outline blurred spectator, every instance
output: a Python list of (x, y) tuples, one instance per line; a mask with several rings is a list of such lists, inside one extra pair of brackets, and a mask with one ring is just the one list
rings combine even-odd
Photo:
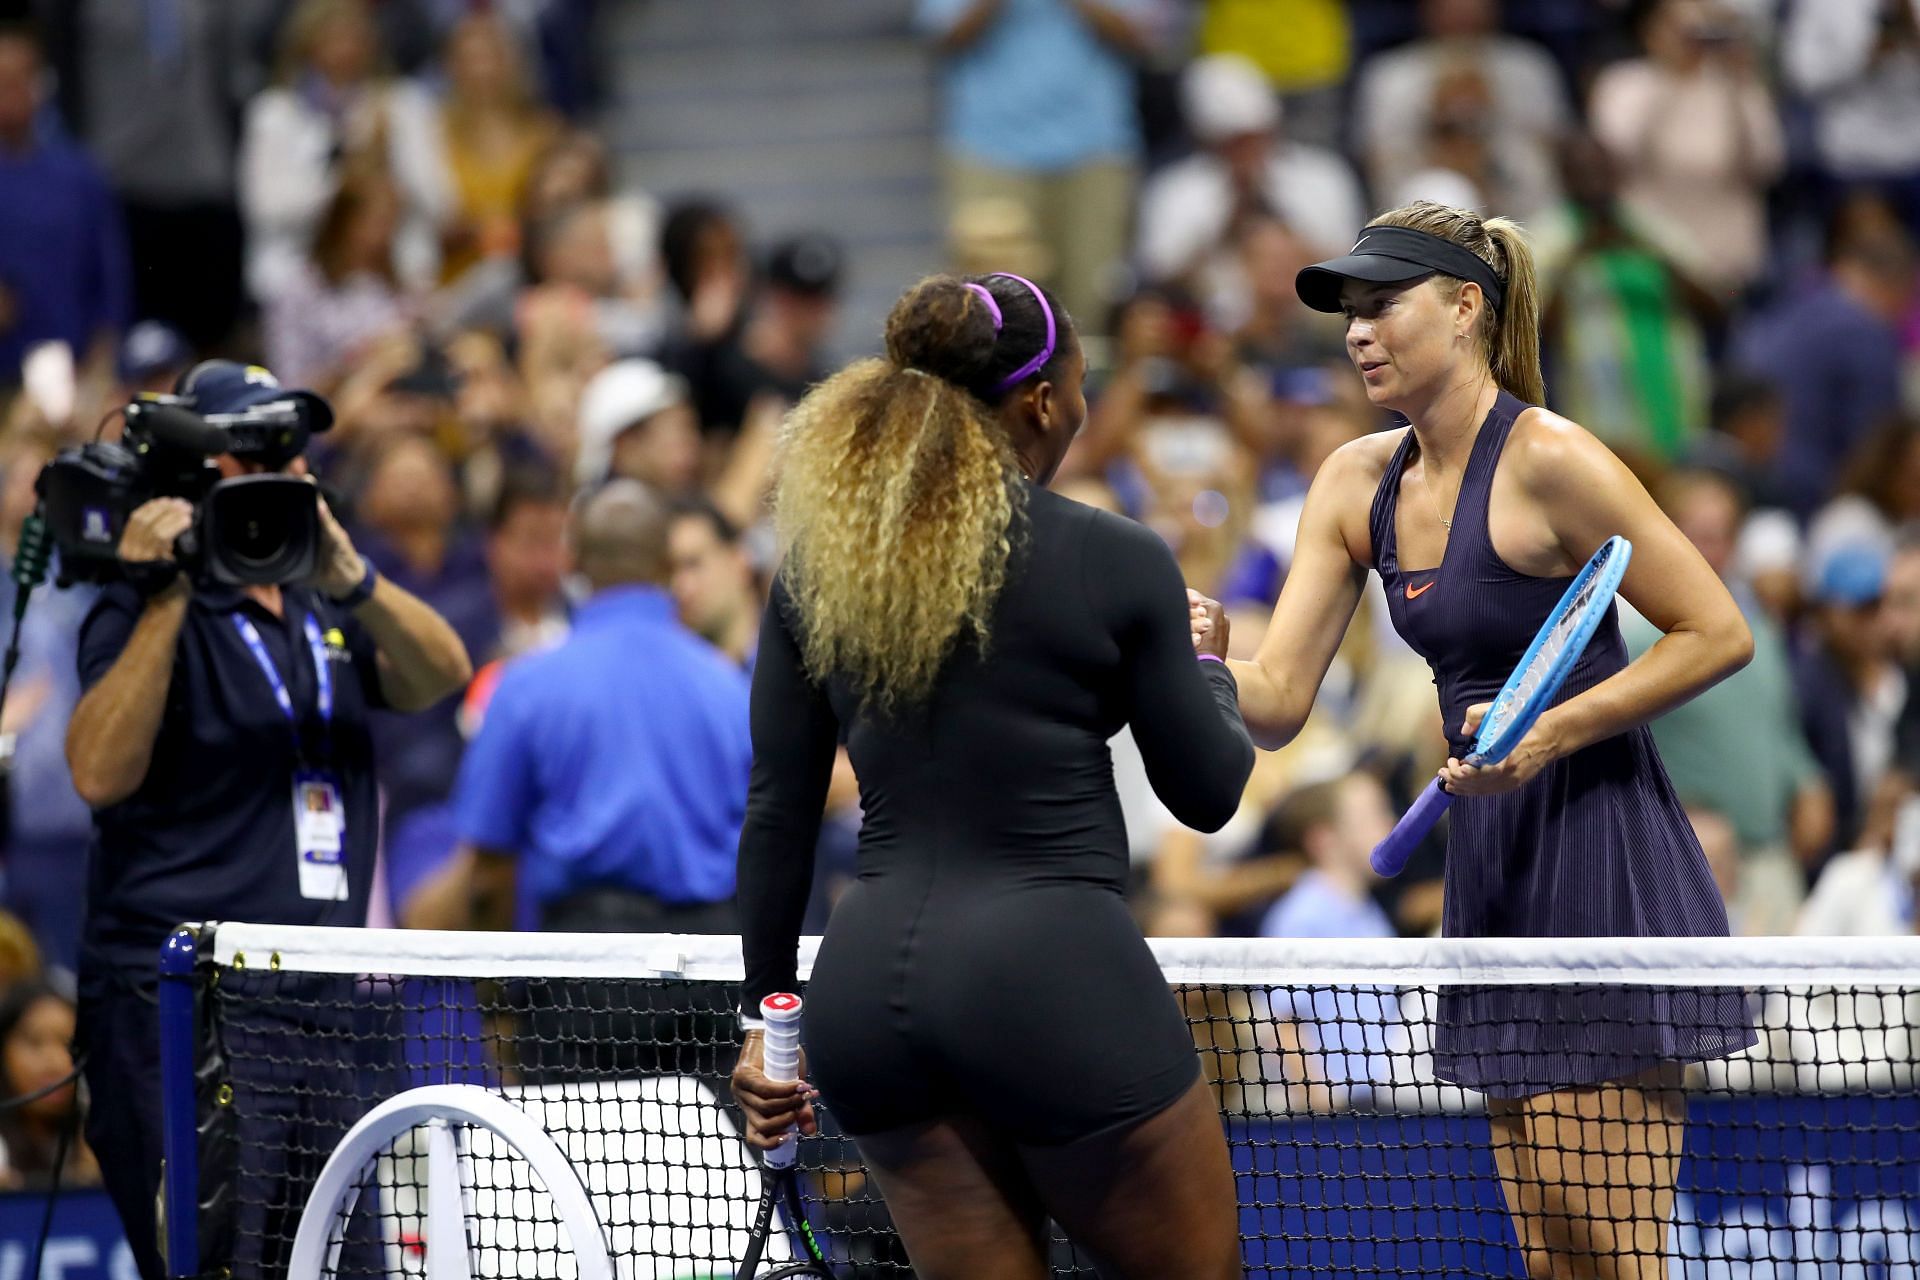
[(455, 810), (474, 870), (476, 915), (482, 927), (511, 928), (516, 900), (523, 891), (538, 904), (542, 928), (593, 932), (654, 931), (727, 933), (733, 930), (734, 861), (751, 761), (746, 680), (742, 673), (676, 621), (667, 583), (669, 510), (637, 481), (613, 481), (582, 501), (575, 511), (570, 538), (576, 566), (595, 594), (576, 614), (571, 637), (557, 649), (525, 657), (505, 670), (461, 772)]
[(1843, 182), (1872, 181), (1897, 200), (1910, 229), (1920, 235), (1920, 3), (1915, 0), (1791, 0), (1780, 40), (1781, 64), (1789, 87), (1813, 100), (1815, 137), (1824, 170)]
[(1576, 135), (1563, 148), (1562, 175), (1569, 198), (1544, 219), (1533, 241), (1544, 303), (1542, 329), (1557, 410), (1581, 422), (1625, 457), (1673, 462), (1705, 419), (1709, 370), (1700, 320), (1714, 312), (1711, 300), (1676, 268), (1656, 237), (1642, 228), (1640, 216), (1619, 201), (1616, 168), (1608, 152), (1589, 136)]
[[(1675, 791), (1684, 804), (1705, 809), (1731, 825), (1738, 847), (1738, 898), (1728, 902), (1747, 934), (1788, 933), (1807, 886), (1806, 872), (1830, 850), (1834, 824), (1832, 794), (1808, 745), (1797, 704), (1790, 649), (1780, 628), (1743, 586), (1730, 578), (1735, 547), (1744, 514), (1742, 496), (1724, 476), (1703, 470), (1677, 472), (1657, 489), (1665, 511), (1732, 591), (1753, 633), (1753, 658), (1743, 669), (1653, 721), (1651, 729)], [(1660, 629), (1636, 613), (1622, 609), (1622, 632), (1635, 659), (1662, 640)]]
[(738, 527), (708, 500), (693, 499), (676, 506), (670, 527), (671, 588), (682, 624), (697, 633), (750, 674), (753, 668), (759, 634), (762, 594)]
[(448, 234), (450, 249), (441, 271), (452, 280), (481, 258), (509, 256), (518, 248), (518, 216), (535, 162), (558, 134), (559, 121), (533, 98), (519, 47), (498, 13), (479, 12), (463, 18), (449, 35), (443, 56), (448, 88), (441, 109), (441, 122), (455, 202)]
[(241, 95), (257, 87), (258, 62), (252, 55), (270, 8), (260, 0), (174, 0), (152, 5), (113, 0), (61, 0), (44, 6), (57, 65), (61, 110), (68, 124), (107, 173), (122, 207), (131, 254), (135, 314), (166, 321), (183, 332), (196, 349), (215, 347), (229, 339), (244, 310), (241, 225), (235, 195), (236, 110)]
[(1495, 0), (1420, 0), (1424, 38), (1367, 60), (1358, 71), (1355, 107), (1358, 141), (1378, 203), (1391, 203), (1411, 176), (1446, 163), (1440, 156), (1465, 144), (1494, 166), (1483, 182), (1473, 174), (1491, 211), (1526, 219), (1549, 206), (1556, 197), (1554, 149), (1570, 118), (1564, 85), (1549, 55), (1532, 42), (1498, 33)]
[[(1907, 674), (1910, 693), (1901, 711), (1896, 730), (1896, 761), (1907, 795), (1920, 794), (1920, 526), (1908, 525), (1901, 531), (1888, 564), (1884, 609), (1885, 622), (1895, 657)], [(1913, 831), (1920, 836), (1920, 824)]]
[(1311, 261), (1346, 249), (1365, 216), (1358, 181), (1344, 158), (1334, 152), (1283, 138), (1279, 102), (1254, 64), (1239, 55), (1221, 54), (1199, 59), (1185, 70), (1182, 88), (1188, 126), (1202, 150), (1156, 173), (1144, 189), (1139, 210), (1139, 261), (1149, 281), (1190, 280), (1220, 268), (1215, 259), (1232, 256), (1232, 241), (1253, 217), (1275, 216), (1301, 238)]
[(1785, 395), (1787, 416), (1777, 475), (1796, 512), (1804, 516), (1829, 494), (1843, 461), (1875, 425), (1900, 404), (1898, 327), (1914, 294), (1915, 256), (1911, 242), (1883, 232), (1862, 236), (1830, 235), (1825, 278), (1747, 320), (1735, 335), (1732, 359), (1740, 369), (1772, 380)]
[(1141, 146), (1130, 61), (1146, 54), (1146, 0), (916, 0), (916, 21), (942, 54), (942, 139), (948, 207), (952, 210), (983, 196), (1010, 196), (1033, 210), (1056, 270), (1049, 282), (1084, 332), (1103, 328), (1113, 291), (1112, 274), (1125, 258), (1127, 229)]
[(46, 77), (40, 44), (30, 28), (18, 24), (0, 26), (0, 386), (20, 384), (22, 357), (38, 343), (61, 342), (100, 378), (110, 371), (120, 332), (130, 320), (131, 287), (125, 237), (119, 213), (103, 175), (84, 153), (45, 130), (38, 119)]
[(1836, 848), (1849, 850), (1874, 835), (1866, 830), (1873, 800), (1894, 756), (1895, 726), (1908, 695), (1905, 677), (1893, 659), (1890, 637), (1881, 612), (1888, 556), (1879, 544), (1861, 543), (1839, 546), (1814, 563), (1808, 625), (1795, 659), (1795, 684), (1806, 741), (1825, 774), (1834, 797)]
[(1896, 530), (1920, 518), (1920, 423), (1895, 417), (1869, 434), (1848, 459), (1835, 497), (1820, 508), (1808, 524), (1806, 541), (1808, 569), (1816, 567), (1831, 550), (1852, 543), (1868, 543), (1891, 549)]
[(659, 210), (650, 198), (632, 189), (614, 193), (605, 145), (592, 134), (576, 131), (559, 133), (531, 162), (514, 214), (517, 221), (511, 239), (517, 253), (481, 259), (433, 298), (431, 329), (442, 336), (478, 328), (505, 340), (516, 330), (521, 290), (547, 279), (538, 247), (549, 241), (564, 214), (580, 206), (595, 209), (605, 238), (610, 285), (595, 280), (596, 287), (608, 287), (632, 312), (618, 337), (623, 349), (646, 354), (657, 344), (664, 325), (659, 295)]
[(401, 295), (396, 266), (396, 241), (402, 217), (398, 190), (383, 176), (372, 173), (346, 178), (331, 198), (316, 228), (309, 256), (295, 268), (265, 308), (265, 346), (269, 363), (292, 381), (331, 394), (350, 363), (373, 341), (406, 328), (409, 311)]
[(1287, 113), (1289, 134), (1302, 142), (1331, 148), (1340, 142), (1343, 100), (1342, 87), (1350, 69), (1352, 35), (1345, 0), (1206, 0), (1199, 33), (1200, 48), (1206, 54), (1236, 54), (1253, 61), (1281, 99)]
[(1751, 927), (1741, 906), (1741, 857), (1739, 840), (1732, 824), (1722, 813), (1701, 806), (1687, 805), (1687, 815), (1728, 913), (1730, 935), (1735, 936), (1769, 935), (1792, 932), (1790, 918), (1787, 927), (1762, 929)]
[(703, 432), (724, 445), (744, 424), (749, 404), (758, 395), (771, 393), (791, 404), (828, 373), (825, 345), (837, 320), (845, 257), (837, 240), (822, 234), (804, 234), (780, 241), (770, 252), (761, 287), (744, 303), (734, 323), (710, 339), (678, 343), (666, 359), (687, 381)]
[(1755, 282), (1766, 262), (1765, 187), (1780, 174), (1784, 161), (1784, 140), (1774, 101), (1759, 71), (1751, 36), (1737, 14), (1710, 0), (1658, 0), (1640, 25), (1646, 56), (1610, 66), (1595, 81), (1590, 108), (1594, 133), (1614, 155), (1623, 176), (1622, 203), (1653, 227), (1672, 227), (1679, 235), (1668, 248), (1684, 271), (1724, 298)]
[(31, 932), (20, 919), (7, 911), (0, 909), (0, 992), (23, 981), (39, 977), (42, 973), (42, 958)]
[(61, 1187), (98, 1186), (100, 1169), (80, 1132), (80, 1100), (70, 1048), (76, 1031), (73, 1001), (42, 980), (29, 979), (12, 986), (0, 1000), (0, 1093), (10, 1104), (0, 1112), (0, 1141), (4, 1141), (4, 1171), (0, 1171), (0, 1184), (18, 1190), (39, 1190), (51, 1185), (62, 1148), (66, 1157), (57, 1167)]
[(1710, 402), (1709, 419), (1710, 431), (1691, 440), (1686, 461), (1727, 475), (1755, 510), (1786, 507), (1788, 497), (1778, 477), (1778, 460), (1785, 433), (1785, 401), (1778, 387), (1766, 377), (1728, 370), (1717, 379)]
[[(454, 478), (446, 459), (427, 439), (405, 434), (381, 446), (370, 465), (355, 512), (354, 542), (383, 575), (429, 604), (455, 630), (473, 661), (481, 664), (496, 656), (501, 621), (481, 544), (459, 524), (459, 504)], [(449, 794), (458, 771), (463, 743), (456, 725), (457, 703), (445, 698), (433, 707), (413, 714), (376, 712), (370, 717), (384, 805), (382, 830), (388, 832), (413, 809), (442, 800)]]
[(558, 478), (550, 473), (524, 468), (507, 474), (489, 517), (485, 556), (501, 633), (495, 647), (503, 659), (549, 648), (563, 640), (569, 627), (564, 592), (566, 503)]
[(345, 178), (351, 174), (384, 174), (398, 191), (402, 213), (395, 246), (395, 272), (406, 288), (425, 288), (437, 280), (440, 233), (453, 204), (433, 103), (417, 85), (387, 77), (369, 0), (301, 0), (282, 32), (274, 83), (247, 106), (239, 165), (239, 186), (248, 239), (247, 282), (256, 299), (270, 302), (294, 281), (316, 228)]
[[(71, 976), (76, 970), (92, 827), (91, 811), (75, 791), (65, 754), (66, 727), (81, 694), (77, 660), (77, 632), (97, 592), (84, 584), (58, 590), (50, 583), (36, 589), (20, 628), (21, 660), (9, 693), (0, 733), (13, 741), (4, 751), (7, 810), (4, 850), (4, 904), (30, 928), (46, 965)], [(52, 452), (47, 442), (16, 441), (0, 481), (0, 563), (11, 569), (22, 521), (35, 509), (35, 479)], [(20, 589), (9, 572), (0, 586), (0, 612), (10, 612)], [(0, 965), (0, 984), (8, 976)]]
[(116, 368), (119, 386), (112, 403), (118, 405), (141, 393), (169, 394), (178, 379), (195, 363), (194, 352), (183, 335), (161, 320), (141, 320), (129, 329), (120, 347)]
[(1262, 216), (1251, 219), (1239, 232), (1237, 270), (1233, 273), (1240, 297), (1215, 295), (1213, 321), (1234, 336), (1236, 359), (1277, 379), (1302, 371), (1317, 379), (1320, 366), (1347, 361), (1341, 326), (1300, 305), (1293, 283), (1299, 270), (1317, 259), (1306, 244), (1280, 219)]
[(1037, 221), (1027, 205), (1008, 197), (987, 196), (967, 201), (951, 210), (946, 228), (950, 270), (959, 275), (984, 275), (1000, 270), (1037, 280), (1048, 277), (1053, 270), (1049, 249), (1041, 240)]
[[(1395, 937), (1392, 921), (1370, 893), (1375, 879), (1368, 862), (1373, 846), (1391, 831), (1395, 819), (1382, 785), (1368, 773), (1354, 772), (1341, 779), (1302, 787), (1284, 800), (1274, 819), (1277, 838), (1304, 853), (1310, 867), (1264, 918), (1259, 934), (1267, 938)], [(1390, 1081), (1390, 1027), (1401, 1019), (1392, 987), (1287, 987), (1271, 992), (1273, 1025), (1262, 1029), (1275, 1037), (1284, 1079), (1305, 1087), (1307, 1106), (1317, 1110), (1364, 1104), (1374, 1086)]]
[(1796, 922), (1796, 934), (1829, 937), (1896, 936), (1916, 932), (1915, 868), (1903, 863), (1881, 848), (1867, 847), (1835, 855), (1825, 866)]
[(605, 367), (588, 383), (579, 399), (579, 440), (574, 477), (576, 485), (587, 488), (617, 476), (640, 481), (674, 499), (691, 494), (698, 486), (701, 459), (699, 431), (684, 380), (652, 361), (622, 360)]

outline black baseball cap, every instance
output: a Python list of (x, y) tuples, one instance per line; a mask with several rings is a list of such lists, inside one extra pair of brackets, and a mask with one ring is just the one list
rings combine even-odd
[(814, 297), (832, 296), (838, 293), (844, 269), (844, 251), (837, 240), (821, 233), (808, 233), (785, 239), (777, 243), (770, 252), (767, 265), (767, 279), (770, 284), (788, 291)]
[(327, 401), (312, 391), (283, 389), (275, 376), (264, 367), (227, 360), (210, 360), (200, 363), (183, 375), (176, 385), (174, 393), (188, 400), (190, 409), (201, 415), (238, 415), (263, 405), (289, 403), (299, 408), (302, 425), (310, 434), (325, 431), (333, 424), (333, 413)]
[(1342, 311), (1340, 292), (1347, 279), (1379, 284), (1408, 282), (1439, 273), (1478, 284), (1497, 313), (1504, 301), (1504, 288), (1491, 266), (1476, 254), (1441, 237), (1404, 227), (1367, 226), (1348, 254), (1303, 268), (1296, 277), (1296, 293), (1309, 308), (1330, 314)]

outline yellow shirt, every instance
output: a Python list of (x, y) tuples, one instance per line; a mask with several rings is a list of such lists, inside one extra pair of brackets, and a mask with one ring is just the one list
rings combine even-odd
[(1252, 59), (1281, 92), (1303, 91), (1337, 84), (1346, 77), (1350, 62), (1350, 33), (1344, 0), (1208, 0), (1200, 34), (1200, 46), (1205, 53), (1237, 53)]

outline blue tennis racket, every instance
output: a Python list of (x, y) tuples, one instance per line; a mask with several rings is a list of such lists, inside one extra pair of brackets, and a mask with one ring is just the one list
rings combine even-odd
[[(1631, 543), (1615, 535), (1599, 548), (1569, 586), (1485, 714), (1466, 764), (1477, 766), (1500, 762), (1514, 749), (1552, 701), (1592, 637), (1620, 585), (1632, 554)], [(1426, 834), (1454, 800), (1435, 778), (1371, 855), (1371, 867), (1385, 878), (1397, 875)]]

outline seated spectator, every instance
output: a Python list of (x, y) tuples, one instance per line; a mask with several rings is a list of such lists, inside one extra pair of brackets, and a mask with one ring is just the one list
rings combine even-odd
[(239, 161), (239, 187), (248, 245), (247, 284), (256, 299), (268, 304), (294, 280), (315, 230), (345, 178), (351, 174), (384, 174), (398, 192), (400, 225), (396, 234), (395, 273), (408, 289), (424, 289), (438, 280), (440, 232), (453, 204), (433, 103), (417, 85), (387, 77), (369, 0), (302, 0), (283, 29), (274, 85), (253, 98), (246, 109)]
[(1471, 73), (1485, 92), (1484, 106), (1471, 121), (1441, 121), (1447, 125), (1486, 130), (1488, 153), (1500, 158), (1505, 175), (1500, 187), (1482, 192), (1493, 211), (1525, 220), (1551, 205), (1557, 195), (1553, 154), (1569, 118), (1565, 88), (1549, 54), (1530, 41), (1499, 34), (1497, 5), (1491, 0), (1422, 0), (1420, 10), (1425, 37), (1367, 60), (1358, 71), (1355, 106), (1358, 141), (1375, 192), (1399, 192), (1409, 177), (1438, 165), (1429, 152), (1438, 110), (1447, 110), (1457, 99), (1440, 91), (1444, 79)]
[(1870, 433), (1847, 460), (1835, 497), (1816, 512), (1807, 527), (1807, 558), (1815, 563), (1834, 548), (1859, 541), (1891, 546), (1896, 530), (1920, 519), (1920, 421), (1893, 418)]
[(1838, 854), (1827, 862), (1800, 912), (1795, 930), (1800, 935), (1830, 937), (1897, 936), (1920, 931), (1920, 917), (1915, 917), (1916, 884), (1920, 879), (1920, 864), (1913, 855), (1920, 842), (1910, 834), (1896, 845), (1898, 854), (1876, 847), (1865, 847)]
[(510, 256), (518, 250), (518, 216), (535, 162), (559, 134), (559, 119), (536, 102), (530, 88), (519, 45), (498, 13), (480, 12), (463, 17), (448, 36), (443, 57), (448, 90), (439, 110), (446, 166), (452, 180), (454, 202), (447, 231), (449, 250), (441, 269), (444, 279), (456, 279), (479, 259)]
[[(1738, 896), (1727, 899), (1729, 908), (1750, 934), (1786, 933), (1805, 894), (1808, 870), (1830, 851), (1832, 836), (1832, 796), (1807, 742), (1796, 697), (1792, 653), (1780, 626), (1732, 574), (1735, 547), (1745, 512), (1742, 496), (1724, 476), (1708, 471), (1681, 471), (1656, 489), (1666, 513), (1728, 584), (1753, 633), (1754, 657), (1743, 669), (1652, 722), (1651, 729), (1679, 799), (1731, 825), (1739, 859)], [(1637, 658), (1662, 638), (1658, 629), (1630, 609), (1621, 609), (1621, 629), (1631, 655)]]
[(764, 597), (738, 527), (708, 500), (691, 498), (676, 506), (669, 532), (669, 549), (672, 566), (671, 586), (682, 624), (696, 632), (749, 673), (753, 672)]
[(1702, 322), (1714, 317), (1713, 300), (1677, 269), (1658, 231), (1643, 226), (1643, 217), (1620, 201), (1617, 168), (1609, 153), (1589, 136), (1572, 137), (1562, 152), (1562, 176), (1569, 198), (1544, 219), (1534, 239), (1543, 305), (1542, 329), (1557, 410), (1582, 423), (1624, 456), (1640, 462), (1670, 462), (1684, 452), (1706, 416), (1709, 374)]
[(409, 317), (395, 265), (396, 238), (401, 220), (398, 191), (382, 176), (370, 175), (346, 179), (334, 194), (316, 228), (309, 256), (293, 270), (265, 308), (265, 347), (273, 368), (288, 370), (288, 380), (331, 394), (351, 364), (375, 341), (405, 329)]
[[(1262, 937), (1395, 937), (1391, 920), (1370, 893), (1375, 879), (1368, 863), (1372, 848), (1391, 831), (1394, 820), (1384, 788), (1370, 775), (1357, 771), (1341, 779), (1300, 788), (1284, 800), (1274, 816), (1275, 839), (1303, 853), (1309, 867), (1268, 913), (1260, 929)], [(1294, 987), (1271, 992), (1274, 1037), (1284, 1080), (1305, 1088), (1308, 1107), (1319, 1110), (1364, 1103), (1375, 1086), (1391, 1082), (1394, 1025), (1401, 1022), (1397, 995), (1390, 987)]]
[(1336, 152), (1287, 140), (1281, 132), (1280, 104), (1256, 66), (1238, 55), (1220, 54), (1196, 60), (1185, 72), (1181, 91), (1188, 125), (1202, 150), (1156, 173), (1140, 199), (1138, 259), (1148, 281), (1159, 283), (1216, 274), (1240, 229), (1255, 216), (1277, 217), (1303, 239), (1309, 262), (1345, 250), (1365, 216), (1358, 181), (1348, 163)]
[(1764, 933), (1786, 932), (1790, 930), (1758, 930), (1751, 928), (1739, 905), (1743, 898), (1741, 886), (1742, 859), (1739, 839), (1732, 824), (1725, 815), (1705, 807), (1688, 805), (1686, 810), (1690, 823), (1727, 910), (1730, 936), (1745, 936)]
[(1718, 377), (1709, 405), (1709, 431), (1692, 439), (1684, 459), (1687, 464), (1726, 474), (1755, 510), (1784, 508), (1788, 501), (1776, 475), (1785, 429), (1785, 400), (1772, 380), (1731, 370)]
[(1795, 659), (1795, 682), (1803, 728), (1812, 753), (1821, 766), (1834, 797), (1836, 848), (1847, 850), (1888, 836), (1868, 828), (1880, 784), (1894, 758), (1895, 726), (1907, 696), (1906, 678), (1892, 656), (1891, 641), (1881, 615), (1888, 560), (1885, 548), (1872, 542), (1838, 546), (1812, 565), (1809, 620)]
[(37, 344), (63, 342), (77, 360), (101, 380), (109, 375), (119, 336), (130, 319), (131, 291), (127, 245), (118, 209), (103, 174), (84, 153), (43, 127), (39, 112), (46, 75), (41, 48), (30, 27), (0, 23), (0, 387), (19, 386), (23, 356)]
[(1301, 306), (1293, 284), (1297, 273), (1316, 259), (1299, 235), (1278, 218), (1259, 215), (1242, 227), (1237, 240), (1237, 268), (1231, 275), (1237, 287), (1213, 298), (1212, 322), (1233, 336), (1237, 361), (1273, 379), (1347, 360), (1341, 325), (1328, 323), (1324, 316)]
[(1343, 86), (1351, 67), (1352, 32), (1344, 0), (1206, 0), (1199, 36), (1200, 48), (1207, 54), (1232, 53), (1251, 59), (1281, 99), (1288, 116), (1290, 133), (1302, 141), (1329, 147), (1337, 145), (1342, 131)]
[(615, 477), (637, 480), (674, 499), (691, 495), (699, 486), (701, 460), (699, 432), (684, 380), (651, 361), (632, 359), (609, 364), (587, 384), (579, 400), (578, 449), (575, 459), (574, 482), (583, 489)]
[(1786, 402), (1785, 434), (1776, 475), (1797, 514), (1807, 515), (1830, 494), (1846, 457), (1901, 403), (1899, 327), (1914, 296), (1917, 258), (1911, 241), (1890, 233), (1844, 234), (1843, 220), (1837, 217), (1830, 228), (1826, 271), (1812, 288), (1794, 293), (1749, 319), (1735, 332), (1731, 362), (1746, 373), (1770, 379), (1780, 388)]
[(558, 478), (548, 471), (523, 468), (507, 475), (488, 518), (485, 557), (501, 633), (495, 649), (502, 659), (547, 649), (564, 639), (569, 625), (564, 593), (566, 501)]
[(1709, 0), (1658, 0), (1640, 25), (1646, 56), (1613, 65), (1596, 78), (1589, 107), (1595, 134), (1615, 157), (1623, 176), (1622, 203), (1651, 226), (1672, 226), (1685, 237), (1671, 246), (1682, 270), (1721, 297), (1730, 297), (1756, 280), (1766, 263), (1765, 187), (1782, 172), (1785, 143), (1775, 104), (1759, 68), (1749, 32), (1736, 14)]
[(823, 234), (805, 234), (783, 240), (770, 251), (761, 285), (746, 299), (733, 324), (711, 339), (680, 342), (670, 349), (665, 362), (687, 379), (700, 423), (714, 450), (724, 449), (744, 426), (748, 408), (756, 396), (771, 393), (791, 404), (830, 371), (825, 347), (837, 321), (845, 255), (838, 241)]
[(1815, 138), (1823, 171), (1845, 183), (1875, 183), (1895, 198), (1912, 233), (1920, 236), (1920, 8), (1910, 0), (1792, 0), (1780, 37), (1780, 63), (1789, 87), (1812, 100)]
[[(0, 1184), (20, 1191), (48, 1188), (57, 1176), (62, 1187), (98, 1186), (100, 1179), (98, 1166), (80, 1131), (80, 1100), (70, 1048), (75, 1034), (74, 1003), (43, 981), (30, 978), (13, 985), (0, 1000), (0, 1094), (14, 1104), (0, 1111), (0, 1142), (4, 1142), (4, 1168), (0, 1172)], [(66, 1159), (56, 1165), (63, 1147)]]

